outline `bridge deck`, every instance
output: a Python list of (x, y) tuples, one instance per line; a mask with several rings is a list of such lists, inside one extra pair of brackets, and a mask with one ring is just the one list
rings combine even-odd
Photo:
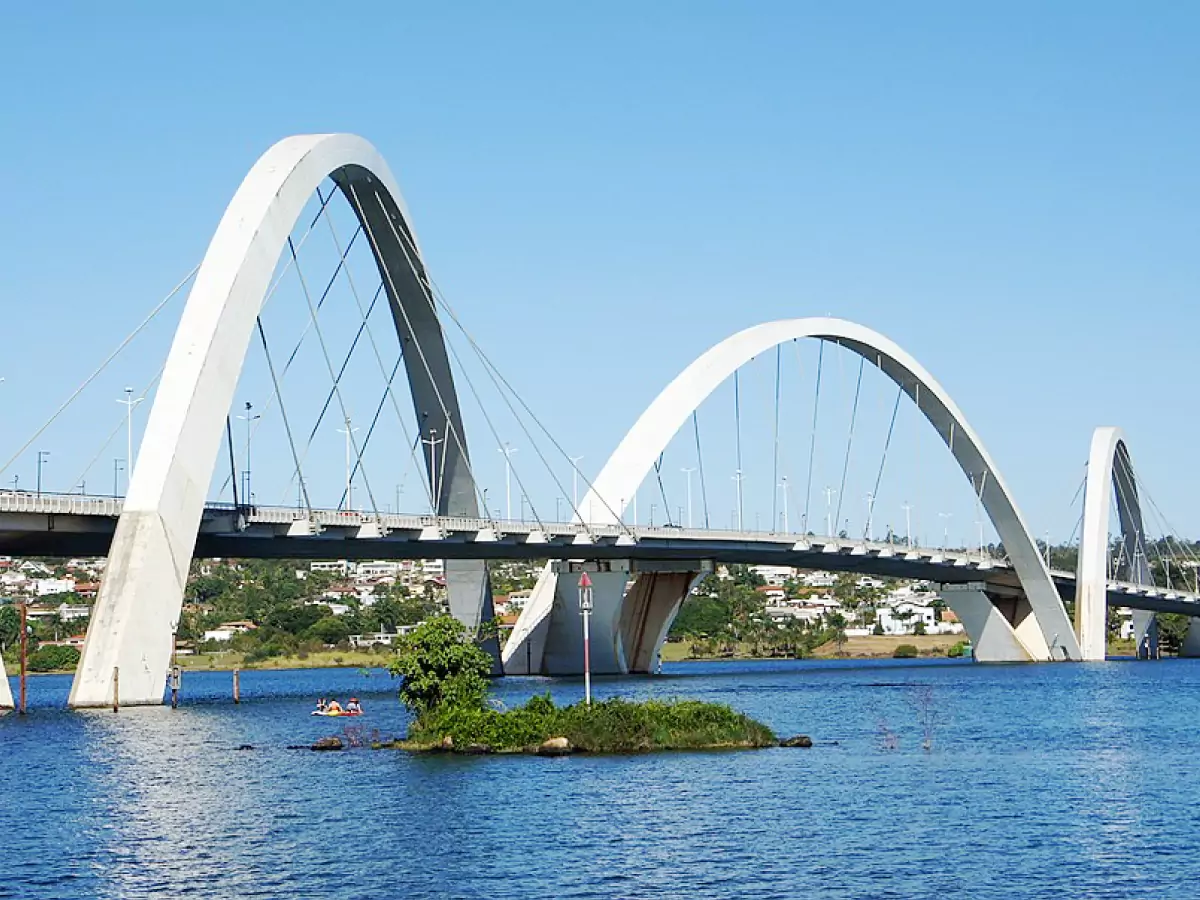
[[(214, 504), (206, 508), (195, 550), (197, 557), (397, 559), (449, 558), (500, 559), (631, 559), (647, 564), (699, 560), (727, 563), (769, 564), (951, 583), (986, 582), (992, 590), (1017, 590), (1020, 586), (1009, 560), (968, 551), (921, 548), (899, 543), (779, 533), (653, 526), (592, 525), (413, 515), (273, 507), (242, 507)], [(0, 492), (0, 553), (11, 555), (77, 556), (107, 554), (122, 506), (121, 498), (7, 492)], [(1108, 592), (1109, 605), (1200, 615), (1200, 594), (1111, 580)], [(1074, 597), (1075, 574), (1057, 570), (1050, 573), (1064, 598)]]

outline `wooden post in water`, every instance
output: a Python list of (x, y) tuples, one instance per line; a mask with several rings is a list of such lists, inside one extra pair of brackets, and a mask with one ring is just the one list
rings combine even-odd
[(234, 667), (233, 672), (233, 699), (235, 704), (240, 704), (240, 669)]
[(170, 675), (171, 701), (171, 708), (176, 709), (178, 705), (179, 695), (181, 687), (181, 681), (182, 673), (181, 668), (177, 665), (173, 665)]
[(114, 665), (113, 674), (113, 712), (116, 713), (119, 709), (119, 667)]
[(27, 703), (27, 652), (28, 640), (27, 617), (27, 602), (23, 599), (20, 605), (20, 664), (19, 687), (19, 714), (26, 715)]

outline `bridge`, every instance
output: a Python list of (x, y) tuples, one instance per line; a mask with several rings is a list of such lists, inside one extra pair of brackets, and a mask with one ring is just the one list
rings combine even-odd
[[(1077, 571), (1052, 570), (989, 452), (944, 388), (901, 347), (865, 326), (830, 317), (787, 319), (746, 328), (699, 355), (646, 409), (593, 480), (555, 440), (469, 334), (427, 273), (408, 212), (388, 166), (370, 143), (351, 135), (306, 135), (282, 140), (258, 161), (234, 196), (201, 263), (150, 316), (191, 283), (167, 361), (136, 400), (126, 388), (125, 407), (127, 491), (114, 497), (41, 491), (42, 451), (37, 452), (38, 490), (0, 492), (0, 553), (12, 555), (107, 555), (108, 561), (69, 702), (76, 707), (109, 705), (118, 673), (123, 704), (158, 704), (192, 557), (397, 559), (445, 558), (450, 611), (471, 628), (493, 616), (487, 562), (504, 559), (549, 560), (504, 649), (493, 646), (498, 672), (576, 674), (582, 667), (576, 585), (586, 569), (594, 586), (593, 672), (652, 672), (671, 621), (698, 578), (723, 563), (769, 564), (928, 580), (960, 618), (982, 661), (1103, 660), (1109, 606), (1132, 608), (1139, 641), (1153, 639), (1153, 613), (1172, 612), (1200, 618), (1200, 594), (1175, 585), (1166, 559), (1166, 586), (1157, 586), (1142, 498), (1124, 435), (1113, 426), (1096, 429), (1083, 484)], [(907, 520), (903, 537), (875, 538), (874, 516), (902, 407), (969, 487), (979, 531), (978, 550), (948, 549), (948, 517), (941, 548), (922, 547)], [(771, 460), (769, 529), (745, 527), (742, 374), (756, 359), (774, 363)], [(244, 405), (245, 442), (234, 444), (235, 396), (248, 378), (250, 345), (261, 345), (260, 376), (278, 416), (295, 505), (260, 505), (251, 479), (250, 446), (264, 413)], [(803, 502), (795, 500), (781, 457), (788, 417), (781, 417), (782, 348), (800, 342), (817, 347)], [(733, 505), (730, 528), (712, 527), (702, 439), (698, 411), (732, 383)], [(837, 359), (849, 405), (843, 462), (825, 489), (825, 535), (818, 535), (811, 503), (817, 452), (826, 351)], [(404, 514), (398, 484), (394, 511), (384, 508), (366, 473), (367, 448), (385, 409), (394, 409), (403, 436), (383, 458), (408, 455), (421, 480), (428, 513)], [(850, 537), (842, 515), (853, 451), (862, 443), (863, 376), (868, 370), (893, 392), (881, 403), (880, 460), (867, 469), (866, 518), (861, 538)], [(504, 459), (506, 514), (493, 513), (465, 432), (458, 382), (464, 381)], [(306, 442), (281, 388), (311, 332), (330, 383)], [(571, 512), (566, 521), (539, 514), (495, 420), (504, 408), (526, 439)], [(339, 410), (347, 470), (336, 508), (316, 504), (309, 453), (330, 408)], [(265, 323), (267, 306), (293, 274), (308, 318), (290, 355), (282, 356)], [(385, 385), (368, 428), (353, 427), (347, 375), (355, 349), (366, 348)], [(319, 312), (342, 279), (360, 317), (340, 367)], [(662, 462), (689, 426), (686, 504), (671, 515)], [(332, 236), (329, 278), (305, 277), (300, 252), (323, 220)], [(153, 389), (153, 401), (136, 456), (133, 451), (133, 409)], [(370, 325), (384, 315), (398, 348), (390, 366)], [(375, 295), (356, 286), (349, 261), (357, 240)], [(404, 415), (391, 387), (403, 365), (412, 411)], [(7, 463), (25, 453), (94, 378), (94, 374)], [(705, 527), (693, 527), (693, 473), (698, 474)], [(335, 196), (344, 201), (350, 236), (333, 225)], [(462, 332), (476, 369), (447, 337), (451, 325)], [(641, 522), (637, 497), (650, 484), (650, 524)], [(517, 477), (523, 515), (512, 516), (511, 479)], [(503, 402), (480, 398), (485, 374)], [(998, 539), (992, 551), (984, 543), (985, 520)], [(799, 530), (789, 527), (792, 508), (801, 513)], [(667, 524), (652, 524), (660, 501)], [(0, 706), (12, 703), (0, 678)], [(566, 459), (571, 491), (559, 476)], [(1075, 601), (1073, 622), (1062, 600)]]

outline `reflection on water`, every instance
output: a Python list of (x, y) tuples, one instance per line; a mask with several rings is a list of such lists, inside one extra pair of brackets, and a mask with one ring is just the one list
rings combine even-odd
[[(319, 754), (287, 748), (342, 729), (308, 714), (316, 695), (360, 696), (368, 709), (363, 731), (402, 735), (407, 721), (386, 675), (348, 670), (243, 673), (243, 704), (232, 705), (228, 673), (187, 673), (183, 707), (72, 714), (63, 710), (69, 680), (48, 676), (31, 681), (31, 716), (0, 718), (0, 897), (348, 897), (903, 897), (1193, 897), (1200, 870), (1191, 840), (1200, 799), (1195, 723), (1200, 722), (1200, 662), (1015, 667), (949, 663), (859, 664), (785, 662), (677, 664), (658, 679), (598, 680), (597, 695), (687, 696), (732, 703), (785, 733), (808, 732), (818, 741), (814, 749), (557, 759), (410, 757), (390, 750)], [(547, 689), (565, 703), (582, 694), (575, 681), (512, 679), (495, 686), (506, 704)], [(933, 750), (921, 750), (924, 694), (933, 711)], [(882, 749), (880, 723), (896, 736), (896, 750)]]

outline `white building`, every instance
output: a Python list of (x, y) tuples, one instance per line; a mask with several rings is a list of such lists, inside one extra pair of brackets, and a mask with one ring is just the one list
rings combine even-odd
[(804, 574), (801, 579), (806, 586), (811, 587), (833, 587), (836, 582), (836, 577), (831, 573), (823, 571), (815, 571)]
[(73, 592), (76, 583), (74, 578), (68, 577), (64, 578), (43, 578), (35, 580), (33, 584), (34, 590), (38, 596), (43, 596)]
[(787, 566), (763, 565), (756, 565), (750, 567), (752, 571), (764, 579), (765, 584), (776, 587), (781, 586), (789, 579), (795, 576), (795, 569)]
[(349, 574), (352, 568), (352, 564), (346, 560), (335, 560), (331, 561), (315, 561), (310, 563), (310, 571), (331, 573), (345, 576)]

